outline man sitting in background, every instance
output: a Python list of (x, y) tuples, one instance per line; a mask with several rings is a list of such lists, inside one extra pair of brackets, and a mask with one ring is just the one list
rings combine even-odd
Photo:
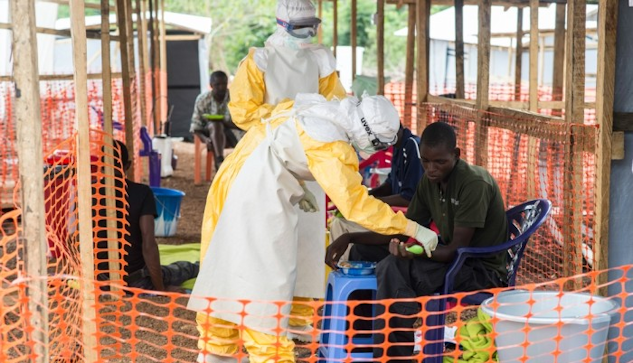
[[(121, 174), (116, 180), (116, 190), (115, 194), (117, 211), (121, 211), (124, 207), (122, 191), (125, 187), (125, 198), (127, 205), (126, 226), (121, 222), (124, 217), (122, 213), (117, 213), (117, 231), (119, 240), (125, 227), (125, 238), (128, 243), (125, 247), (127, 253), (124, 258), (127, 275), (124, 279), (128, 286), (147, 290), (168, 291), (183, 291), (179, 286), (185, 281), (197, 277), (199, 270), (199, 262), (193, 263), (186, 261), (180, 261), (161, 267), (158, 245), (155, 239), (154, 230), (154, 220), (156, 216), (156, 206), (153, 192), (149, 186), (125, 179), (125, 186), (121, 182)], [(98, 194), (99, 198), (93, 197), (93, 203), (100, 207), (93, 209), (93, 214), (98, 212), (100, 217), (99, 224), (100, 229), (97, 235), (97, 266), (99, 271), (108, 271), (107, 233), (106, 216), (105, 188), (100, 188)], [(116, 175), (118, 169), (126, 173), (132, 163), (125, 143), (115, 140), (113, 150)], [(101, 273), (97, 278), (103, 281), (109, 279), (108, 273)]]
[(207, 151), (214, 151), (216, 168), (218, 169), (224, 159), (224, 149), (228, 142), (230, 148), (235, 146), (243, 134), (232, 121), (228, 106), (229, 101), (228, 82), (228, 76), (223, 71), (216, 71), (211, 74), (209, 83), (212, 90), (199, 95), (196, 100), (191, 123), (190, 132), (207, 144)]

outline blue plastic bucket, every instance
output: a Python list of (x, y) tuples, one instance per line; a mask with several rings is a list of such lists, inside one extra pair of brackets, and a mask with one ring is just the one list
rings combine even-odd
[(157, 217), (155, 219), (155, 236), (160, 237), (168, 237), (176, 234), (177, 225), (177, 221), (180, 216), (180, 207), (182, 199), (185, 193), (179, 190), (156, 187), (151, 187), (155, 197)]

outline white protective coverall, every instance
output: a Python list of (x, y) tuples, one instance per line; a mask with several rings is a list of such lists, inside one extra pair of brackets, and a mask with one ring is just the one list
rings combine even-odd
[[(340, 100), (346, 97), (346, 92), (340, 81), (336, 72), (336, 61), (330, 49), (318, 44), (312, 44), (320, 19), (316, 18), (316, 9), (310, 0), (279, 0), (276, 8), (277, 30), (266, 40), (264, 48), (251, 48), (246, 58), (241, 62), (231, 86), (229, 108), (233, 121), (237, 126), (246, 131), (254, 125), (260, 124), (263, 118), (269, 118), (276, 107), (286, 108), (282, 101), (293, 100), (298, 93), (319, 93), (329, 100), (335, 98)], [(308, 214), (298, 211), (300, 220), (300, 235), (311, 249), (306, 252), (311, 255), (324, 256), (325, 251), (326, 225), (325, 213), (312, 213)], [(296, 301), (309, 301), (322, 294), (322, 282), (325, 277), (325, 268), (313, 264), (304, 269), (309, 272), (311, 279), (304, 279), (304, 286), (298, 286)], [(294, 304), (292, 311), (293, 317), (289, 323), (295, 329), (309, 332), (312, 328), (309, 322), (315, 313), (308, 305)], [(320, 210), (325, 211), (325, 194), (316, 183), (306, 182), (307, 187), (316, 198)], [(292, 30), (288, 30), (295, 24), (316, 24), (314, 28), (304, 28), (295, 31), (314, 31), (302, 38)], [(295, 338), (306, 341), (306, 334), (296, 334)], [(315, 261), (311, 259), (305, 262)]]
[(294, 361), (293, 343), (285, 337), (291, 300), (300, 284), (300, 257), (306, 257), (298, 233), (299, 218), (295, 205), (305, 197), (302, 181), (316, 181), (330, 197), (344, 217), (378, 233), (416, 236), (421, 227), (400, 213), (394, 213), (389, 205), (369, 196), (358, 170), (358, 158), (353, 146), (366, 151), (372, 146), (372, 139), (395, 141), (399, 120), (397, 112), (386, 98), (379, 96), (366, 97), (360, 104), (353, 96), (342, 101), (327, 101), (320, 95), (306, 95), (308, 102), (298, 97), (294, 108), (250, 129), (222, 165), (214, 180), (208, 195), (203, 226), (211, 231), (211, 240), (204, 252), (204, 257), (188, 308), (199, 312), (197, 320), (201, 335), (199, 346), (203, 352), (200, 361), (218, 361), (211, 358), (238, 354), (237, 340), (242, 339), (252, 362), (263, 362), (267, 360)]

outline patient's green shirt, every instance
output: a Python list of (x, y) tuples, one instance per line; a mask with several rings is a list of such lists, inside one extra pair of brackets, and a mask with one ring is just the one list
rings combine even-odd
[[(453, 239), (454, 226), (476, 228), (469, 247), (486, 247), (498, 245), (508, 240), (508, 227), (503, 200), (498, 185), (492, 176), (483, 168), (469, 164), (462, 160), (458, 160), (449, 178), (446, 191), (442, 192), (439, 184), (430, 182), (426, 175), (421, 180), (407, 210), (407, 217), (423, 225), (427, 224), (433, 219), (439, 230), (441, 238), (445, 244), (450, 244)], [(485, 265), (499, 272), (500, 277), (505, 281), (507, 273), (506, 260), (506, 252), (494, 256), (482, 258)]]

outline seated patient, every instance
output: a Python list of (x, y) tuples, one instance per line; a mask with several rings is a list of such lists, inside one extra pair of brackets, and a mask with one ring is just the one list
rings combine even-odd
[[(401, 235), (387, 236), (371, 232), (344, 234), (329, 246), (326, 255), (326, 263), (333, 268), (349, 244), (354, 243), (349, 260), (379, 261), (376, 272), (378, 285), (377, 299), (411, 298), (432, 294), (441, 287), (448, 268), (458, 248), (467, 247), (487, 247), (501, 244), (508, 239), (508, 228), (503, 201), (497, 183), (485, 169), (472, 165), (460, 159), (460, 149), (456, 147), (456, 136), (452, 127), (441, 121), (428, 126), (421, 135), (420, 154), (425, 173), (411, 201), (406, 216), (423, 225), (428, 225), (431, 220), (435, 221), (442, 241), (434, 251), (426, 250), (419, 256), (407, 251), (406, 237)], [(507, 273), (504, 254), (500, 253), (490, 257), (467, 260), (455, 279), (455, 290), (468, 291), (505, 286)], [(389, 320), (389, 326), (393, 329), (388, 338), (390, 345), (386, 353), (392, 361), (413, 356), (414, 340), (413, 324), (421, 307), (418, 302), (398, 302), (390, 306), (390, 312), (396, 314)], [(385, 320), (377, 319), (374, 326), (375, 332), (385, 328)], [(375, 345), (382, 344), (385, 340), (384, 334), (374, 334)], [(384, 353), (382, 348), (374, 348), (374, 358), (381, 358)], [(380, 305), (376, 307), (376, 317), (384, 312), (384, 306)]]

